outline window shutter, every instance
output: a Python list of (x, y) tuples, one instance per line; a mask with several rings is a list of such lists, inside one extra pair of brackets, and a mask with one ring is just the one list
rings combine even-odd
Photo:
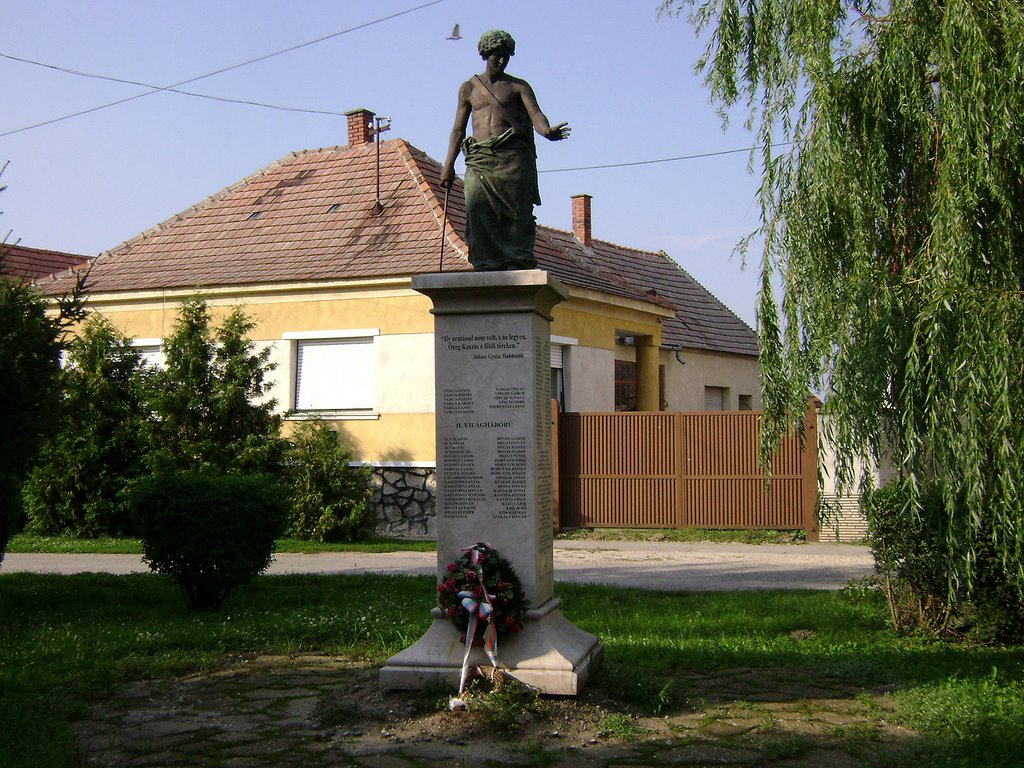
[(140, 362), (144, 365), (153, 368), (162, 369), (165, 365), (165, 360), (161, 345), (140, 345), (133, 347), (139, 356)]
[(705, 396), (704, 411), (724, 411), (724, 388), (720, 387), (706, 386), (704, 391)]
[(550, 346), (550, 356), (551, 358), (550, 367), (554, 369), (562, 369), (564, 366), (563, 361), (564, 345), (553, 343)]
[(371, 410), (374, 406), (375, 374), (374, 346), (372, 339), (359, 338), (353, 339), (310, 340), (297, 342), (295, 405), (296, 410)]

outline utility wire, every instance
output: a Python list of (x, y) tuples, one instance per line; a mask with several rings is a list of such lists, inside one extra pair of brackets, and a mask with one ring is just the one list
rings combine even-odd
[[(60, 66), (23, 58), (0, 52), (1, 58), (50, 69), (77, 76), (149, 88), (150, 92), (163, 91), (216, 101), (254, 106), (283, 111), (345, 117), (344, 113), (333, 111), (287, 107), (260, 102), (212, 95), (183, 90), (173, 86), (162, 87), (127, 79), (74, 70)], [(649, 160), (549, 169), (539, 169), (537, 173), (557, 173), (639, 166), (705, 158), (741, 153), (749, 153), (758, 147), (747, 147), (735, 149), (725, 150)], [(792, 145), (792, 141), (771, 144), (772, 148)], [(258, 61), (278, 54), (271, 54), (252, 61)], [(318, 41), (312, 41), (291, 49), (311, 44)], [(245, 64), (239, 64), (231, 68), (237, 68)]]
[[(433, 0), (420, 5), (302, 43), (178, 82), (162, 87), (144, 85), (151, 90), (115, 101), (31, 125), (1, 133), (0, 138), (70, 119), (138, 99), (156, 92), (171, 91), (181, 86), (256, 63), (356, 31), (444, 2), (444, 0)], [(272, 105), (261, 105), (274, 108)], [(200, 96), (191, 93), (187, 95)]]
[(255, 106), (284, 111), (329, 115), (334, 116), (344, 116), (344, 113), (325, 110), (287, 107), (260, 102), (213, 95), (184, 90), (171, 86), (158, 86), (143, 82), (75, 70), (56, 65), (23, 58), (0, 52), (0, 58), (16, 61), (81, 77), (107, 81), (147, 88), (150, 92), (161, 91), (216, 101)]
[[(102, 80), (147, 88), (147, 92), (65, 116), (0, 134), (3, 137), (97, 111), (158, 92), (168, 92), (216, 101), (254, 106), (283, 111), (345, 117), (345, 113), (326, 110), (288, 107), (261, 102), (218, 96), (183, 90), (178, 87), (259, 62), (417, 11), (445, 1), (433, 0), (427, 3), (378, 19), (217, 70), (168, 86), (158, 86), (138, 81), (86, 72), (24, 58), (0, 52), (2, 58), (82, 77)], [(757, 146), (649, 160), (549, 169), (538, 169), (538, 173), (558, 173), (640, 166), (752, 152)], [(793, 141), (770, 144), (772, 148), (792, 145)]]
[[(741, 153), (749, 153), (759, 148), (759, 146), (750, 147), (702, 153), (673, 157), (649, 160), (604, 164), (587, 166), (538, 170), (538, 173), (556, 173), (638, 166), (705, 158)], [(772, 148), (792, 145), (792, 142), (771, 143)]]

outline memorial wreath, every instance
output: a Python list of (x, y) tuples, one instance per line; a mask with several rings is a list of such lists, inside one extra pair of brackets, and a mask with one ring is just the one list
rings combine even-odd
[(522, 617), (528, 606), (521, 583), (511, 564), (488, 544), (479, 542), (464, 550), (461, 556), (446, 567), (447, 578), (437, 586), (439, 606), (465, 635), (468, 643), (485, 637), (489, 627), (498, 635), (520, 631)]

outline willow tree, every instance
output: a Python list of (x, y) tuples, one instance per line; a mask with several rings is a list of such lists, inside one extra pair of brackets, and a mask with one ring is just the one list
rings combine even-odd
[(970, 587), (980, 552), (994, 553), (1009, 584), (1023, 591), (1024, 486), (1020, 461), (1024, 455), (1024, 8), (1018, 0), (969, 1), (676, 0), (663, 4), (668, 14), (686, 13), (709, 44), (697, 66), (722, 112), (745, 107), (761, 148), (753, 156), (761, 171), (762, 286), (757, 309), (769, 437), (799, 419), (808, 390), (822, 393), (840, 454), (839, 479), (850, 483), (854, 456), (888, 457), (912, 490), (938, 479), (943, 495), (945, 546), (954, 586)]

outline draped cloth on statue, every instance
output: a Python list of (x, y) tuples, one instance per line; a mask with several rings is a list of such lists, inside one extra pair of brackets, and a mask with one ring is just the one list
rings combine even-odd
[(476, 270), (489, 271), (512, 269), (535, 269), (537, 264), (533, 251), (536, 229), (533, 205), (540, 205), (535, 146), (531, 135), (525, 136), (511, 127), (500, 135), (480, 142), (469, 136), (463, 143), (466, 171), (464, 184), (467, 216), (466, 233), (470, 261)]

